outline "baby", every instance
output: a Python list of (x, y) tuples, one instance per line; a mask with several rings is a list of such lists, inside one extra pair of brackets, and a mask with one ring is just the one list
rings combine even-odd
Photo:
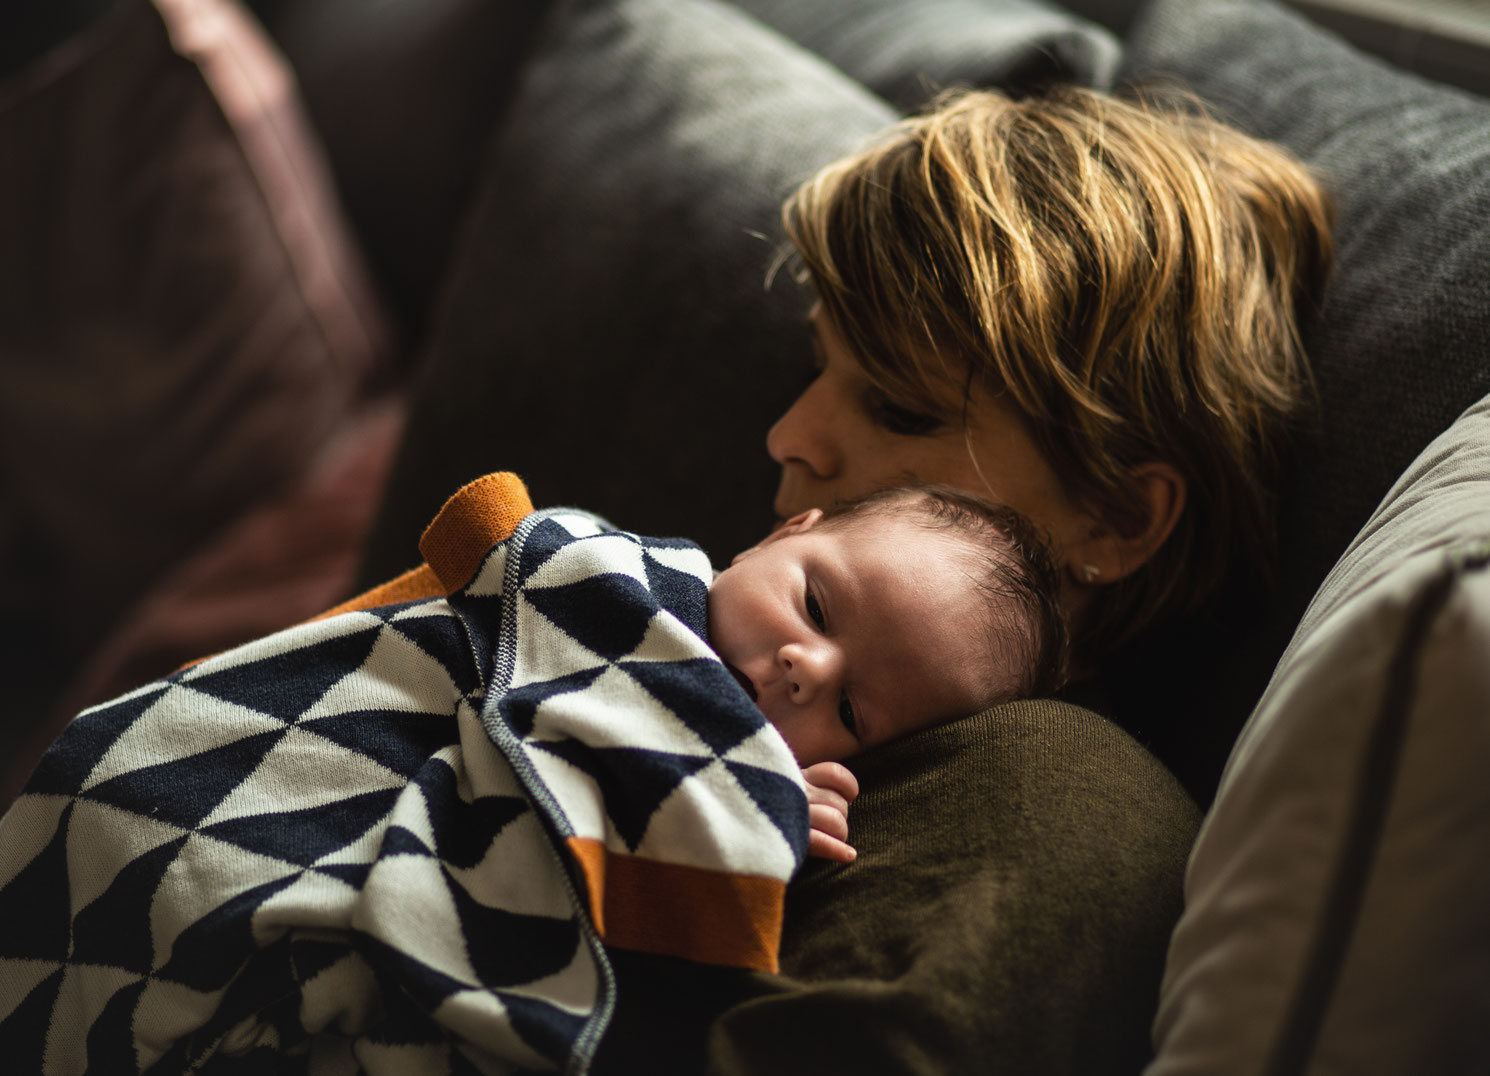
[(1049, 693), (1059, 687), (1065, 667), (1066, 632), (1053, 564), (1030, 523), (1013, 510), (945, 486), (890, 488), (853, 501), (797, 515), (733, 561), (715, 580), (708, 597), (710, 644), (792, 749), (808, 785), (811, 823), (809, 854), (846, 863), (856, 855), (847, 842), (847, 808), (859, 789), (854, 776), (837, 761), (876, 745), (1013, 698)]
[(791, 750), (808, 783), (809, 853), (845, 862), (853, 778), (835, 760), (1010, 697), (1054, 689), (1061, 675), (1064, 634), (1050, 561), (1019, 515), (943, 489), (898, 489), (792, 519), (713, 579), (697, 546), (610, 532), (590, 515), (560, 511), (535, 516), (515, 475), (494, 475), (470, 484), (449, 501), (420, 543), (429, 563), (347, 611), (244, 645), (80, 715), (0, 822), (0, 982), (0, 1028), (25, 1045), (26, 1071), (117, 1069), (99, 1056), (164, 1067), (297, 1066), (311, 1053), (356, 1067), (363, 1048), (412, 1045), (435, 1056), (491, 1057), (495, 1068), (562, 1067), (613, 992), (587, 991), (619, 951), (764, 971), (775, 970), (787, 882), (800, 863), (802, 811), (789, 761), (702, 647), (709, 641)]

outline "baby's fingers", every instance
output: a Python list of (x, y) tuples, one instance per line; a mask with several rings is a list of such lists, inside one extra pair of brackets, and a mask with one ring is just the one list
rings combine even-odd
[(853, 862), (856, 857), (856, 851), (844, 841), (832, 837), (827, 834), (815, 830), (810, 832), (807, 853), (809, 857), (821, 858), (843, 863)]
[(859, 786), (857, 780), (848, 768), (837, 762), (822, 762), (809, 766), (802, 771), (804, 780), (808, 786), (809, 802), (827, 802), (812, 795), (814, 791), (835, 793), (841, 800), (845, 807), (856, 798), (859, 792)]
[(859, 794), (858, 782), (847, 768), (836, 762), (825, 762), (810, 766), (802, 771), (808, 798), (810, 827), (808, 855), (844, 863), (853, 862), (857, 852), (847, 843), (849, 803)]
[[(810, 832), (807, 852), (809, 856), (824, 858), (845, 863), (852, 862), (856, 857), (856, 852), (847, 842), (848, 832), (847, 807), (823, 803), (811, 803), (809, 807)], [(842, 800), (836, 793), (822, 793), (835, 799)]]
[(849, 829), (846, 815), (832, 806), (817, 804), (809, 806), (809, 820), (810, 828), (813, 833), (821, 833), (841, 841), (847, 841)]

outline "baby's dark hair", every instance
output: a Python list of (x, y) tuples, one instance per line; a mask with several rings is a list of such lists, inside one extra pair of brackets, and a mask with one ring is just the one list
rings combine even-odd
[[(1024, 647), (1018, 667), (1025, 673), (1013, 689), (989, 700), (990, 704), (1016, 698), (1051, 695), (1065, 683), (1070, 638), (1060, 599), (1059, 578), (1049, 547), (1030, 520), (1017, 510), (947, 485), (922, 484), (886, 488), (824, 508), (822, 524), (829, 526), (874, 513), (898, 513), (916, 519), (929, 528), (956, 532), (978, 560), (982, 572), (971, 580), (988, 595), (987, 649), (991, 655), (1007, 653), (1011, 644)], [(1007, 616), (1011, 598), (1020, 622), (1010, 623)], [(1004, 664), (996, 659), (990, 667)]]

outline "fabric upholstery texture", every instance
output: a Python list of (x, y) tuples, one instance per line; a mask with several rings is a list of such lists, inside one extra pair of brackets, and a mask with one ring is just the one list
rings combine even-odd
[[(1405, 74), (1369, 57), (1270, 0), (1156, 0), (1136, 26), (1126, 54), (1125, 80), (1181, 80), (1224, 117), (1254, 135), (1280, 142), (1321, 173), (1338, 201), (1337, 262), (1321, 308), (1304, 314), (1305, 342), (1317, 382), (1317, 406), (1302, 422), (1289, 479), (1280, 499), (1278, 591), (1263, 610), (1232, 594), (1204, 618), (1150, 638), (1148, 648), (1125, 663), (1132, 676), (1115, 690), (1127, 724), (1166, 759), (1204, 802), (1232, 742), (1316, 588), (1403, 469), (1468, 406), (1490, 391), (1490, 213), (1490, 101)], [(1184, 741), (1184, 752), (1167, 749), (1166, 741)]]
[(1040, 0), (935, 0), (908, 4), (899, 0), (846, 0), (840, 3), (803, 3), (798, 0), (734, 0), (741, 7), (837, 67), (906, 113), (920, 110), (938, 90), (954, 86), (999, 87), (1013, 92), (1062, 80), (1105, 89), (1112, 84), (1122, 53), (1117, 39), (1097, 25)]
[(321, 140), (347, 216), (355, 228), (402, 341), (398, 357), (409, 366), (427, 332), (439, 289), (459, 241), (461, 224), (479, 180), (489, 133), (510, 104), (520, 66), (548, 0), (378, 0), (243, 0), (260, 18), (297, 73), (306, 110)]
[(523, 72), (515, 102), (490, 151), (478, 206), (468, 222), (386, 502), (370, 546), (366, 584), (408, 568), (411, 538), (438, 505), (439, 492), (499, 466), (521, 473), (538, 503), (575, 503), (600, 512), (624, 528), (695, 537), (719, 564), (768, 529), (776, 470), (764, 451), (763, 435), (808, 376), (813, 362), (804, 321), (809, 297), (783, 271), (768, 289), (767, 273), (782, 244), (778, 207), (796, 183), (895, 120), (894, 113), (868, 92), (727, 4), (701, 0), (555, 3)]
[(0, 81), (27, 66), (73, 36), (84, 31), (92, 22), (115, 5), (116, 0), (22, 0), (8, 6), (5, 19), (5, 33), (0, 36)]
[(1244, 730), (1195, 849), (1186, 882), (1186, 908), (1171, 945), (1156, 1032), (1160, 1050), (1153, 1076), (1269, 1072), (1478, 1072), (1490, 1065), (1483, 1029), (1490, 1017), (1490, 930), (1483, 912), (1490, 899), (1490, 782), (1490, 487), (1490, 401), (1487, 397), (1432, 443), (1400, 480), (1320, 589), (1255, 715)]
[(714, 1025), (708, 1071), (720, 1073), (911, 1072), (942, 1073), (992, 1071), (1087, 1074), (1134, 1072), (1143, 1064), (1165, 938), (1180, 910), (1179, 882), (1199, 818), (1194, 806), (1173, 777), (1129, 737), (1093, 712), (1047, 699), (1011, 703), (865, 753), (853, 761), (862, 790), (851, 811), (852, 839), (860, 855), (850, 866), (811, 863), (789, 888), (782, 965), (787, 976), (770, 993), (735, 1005)]
[(292, 78), (253, 23), (232, 0), (131, 2), (0, 85), (0, 496), (1, 552), (8, 582), (0, 608), (8, 627), (33, 632), (52, 624), (75, 653), (83, 651), (148, 584), (246, 507), (285, 488), (325, 445), (387, 360), (381, 318), (299, 112)]
[(1255, 134), (1281, 142), (1322, 173), (1338, 198), (1337, 268), (1322, 305), (1304, 324), (1318, 389), (1280, 506), (1281, 590), (1249, 640), (1227, 629), (1224, 611), (1184, 649), (1163, 654), (1163, 670), (1192, 670), (1172, 719), (1218, 722), (1212, 740), (1223, 751), (1278, 654), (1284, 655), (1232, 754), (1186, 875), (1186, 910), (1170, 945), (1151, 1073), (1479, 1071), (1485, 1067), (1486, 932), (1482, 912), (1490, 887), (1482, 850), (1490, 836), (1490, 802), (1483, 777), (1490, 760), (1490, 685), (1483, 656), (1490, 651), (1490, 402), (1490, 227), (1490, 103), (1390, 69), (1268, 0), (1157, 0), (1130, 41), (1131, 76), (1176, 75), (1227, 118)]

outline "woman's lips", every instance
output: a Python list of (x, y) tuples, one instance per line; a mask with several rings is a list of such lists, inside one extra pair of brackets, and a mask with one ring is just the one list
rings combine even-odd
[(758, 700), (758, 694), (755, 687), (749, 677), (728, 662), (724, 662), (726, 668), (735, 678), (746, 692), (753, 703)]

